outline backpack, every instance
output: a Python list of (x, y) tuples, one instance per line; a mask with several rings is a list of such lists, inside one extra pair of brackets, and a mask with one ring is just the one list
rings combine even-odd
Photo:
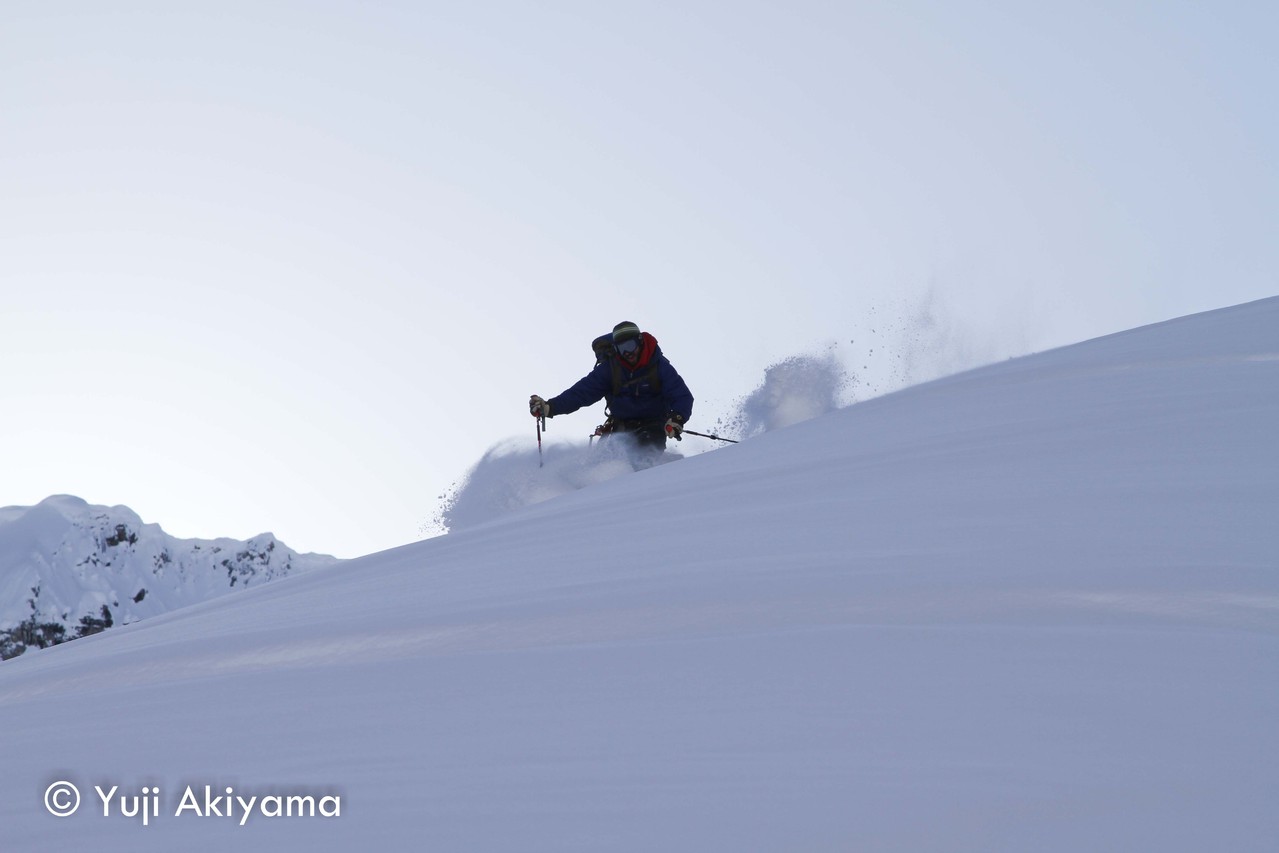
[(591, 346), (596, 359), (596, 365), (602, 363), (610, 358), (614, 352), (613, 348), (612, 333), (606, 333), (593, 340)]

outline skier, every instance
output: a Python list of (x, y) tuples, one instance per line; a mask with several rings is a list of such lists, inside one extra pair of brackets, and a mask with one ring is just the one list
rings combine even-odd
[(639, 447), (655, 455), (664, 450), (668, 438), (682, 439), (683, 426), (691, 416), (694, 399), (683, 379), (662, 352), (656, 339), (632, 322), (622, 322), (592, 343), (598, 359), (593, 370), (560, 395), (547, 400), (538, 395), (530, 396), (529, 407), (533, 417), (550, 417), (567, 414), (605, 399), (607, 420), (597, 431), (596, 435), (629, 434)]

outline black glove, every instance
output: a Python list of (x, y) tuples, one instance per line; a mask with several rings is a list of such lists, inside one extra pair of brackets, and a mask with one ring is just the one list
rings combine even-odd
[(684, 420), (683, 416), (673, 412), (669, 417), (665, 425), (665, 431), (668, 438), (674, 438), (678, 441), (682, 441), (683, 424)]

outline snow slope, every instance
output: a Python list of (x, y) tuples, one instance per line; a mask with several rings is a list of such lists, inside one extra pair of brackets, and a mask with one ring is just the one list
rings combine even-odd
[[(9, 727), (0, 782), (0, 849), (146, 850), (640, 850), (1273, 851), (1279, 825), (1279, 453), (1279, 298), (1115, 335), (918, 386), (710, 453), (599, 483), (457, 533), (301, 575), (0, 664), (0, 710)], [(276, 804), (217, 816), (180, 808), (207, 787)], [(94, 785), (159, 806), (149, 820), (104, 813)], [(288, 794), (338, 805), (339, 817), (270, 817)], [(45, 811), (46, 790), (62, 780), (81, 789), (81, 809), (63, 819)]]

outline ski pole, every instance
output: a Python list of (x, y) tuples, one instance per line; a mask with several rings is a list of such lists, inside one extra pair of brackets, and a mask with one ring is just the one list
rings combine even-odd
[(738, 440), (729, 439), (714, 435), (705, 434), (687, 429), (683, 429), (683, 433), (725, 442), (730, 443), (739, 443)]
[(539, 468), (544, 467), (542, 447), (542, 433), (545, 428), (545, 415), (539, 415), (536, 419), (536, 423), (537, 441), (539, 453)]

